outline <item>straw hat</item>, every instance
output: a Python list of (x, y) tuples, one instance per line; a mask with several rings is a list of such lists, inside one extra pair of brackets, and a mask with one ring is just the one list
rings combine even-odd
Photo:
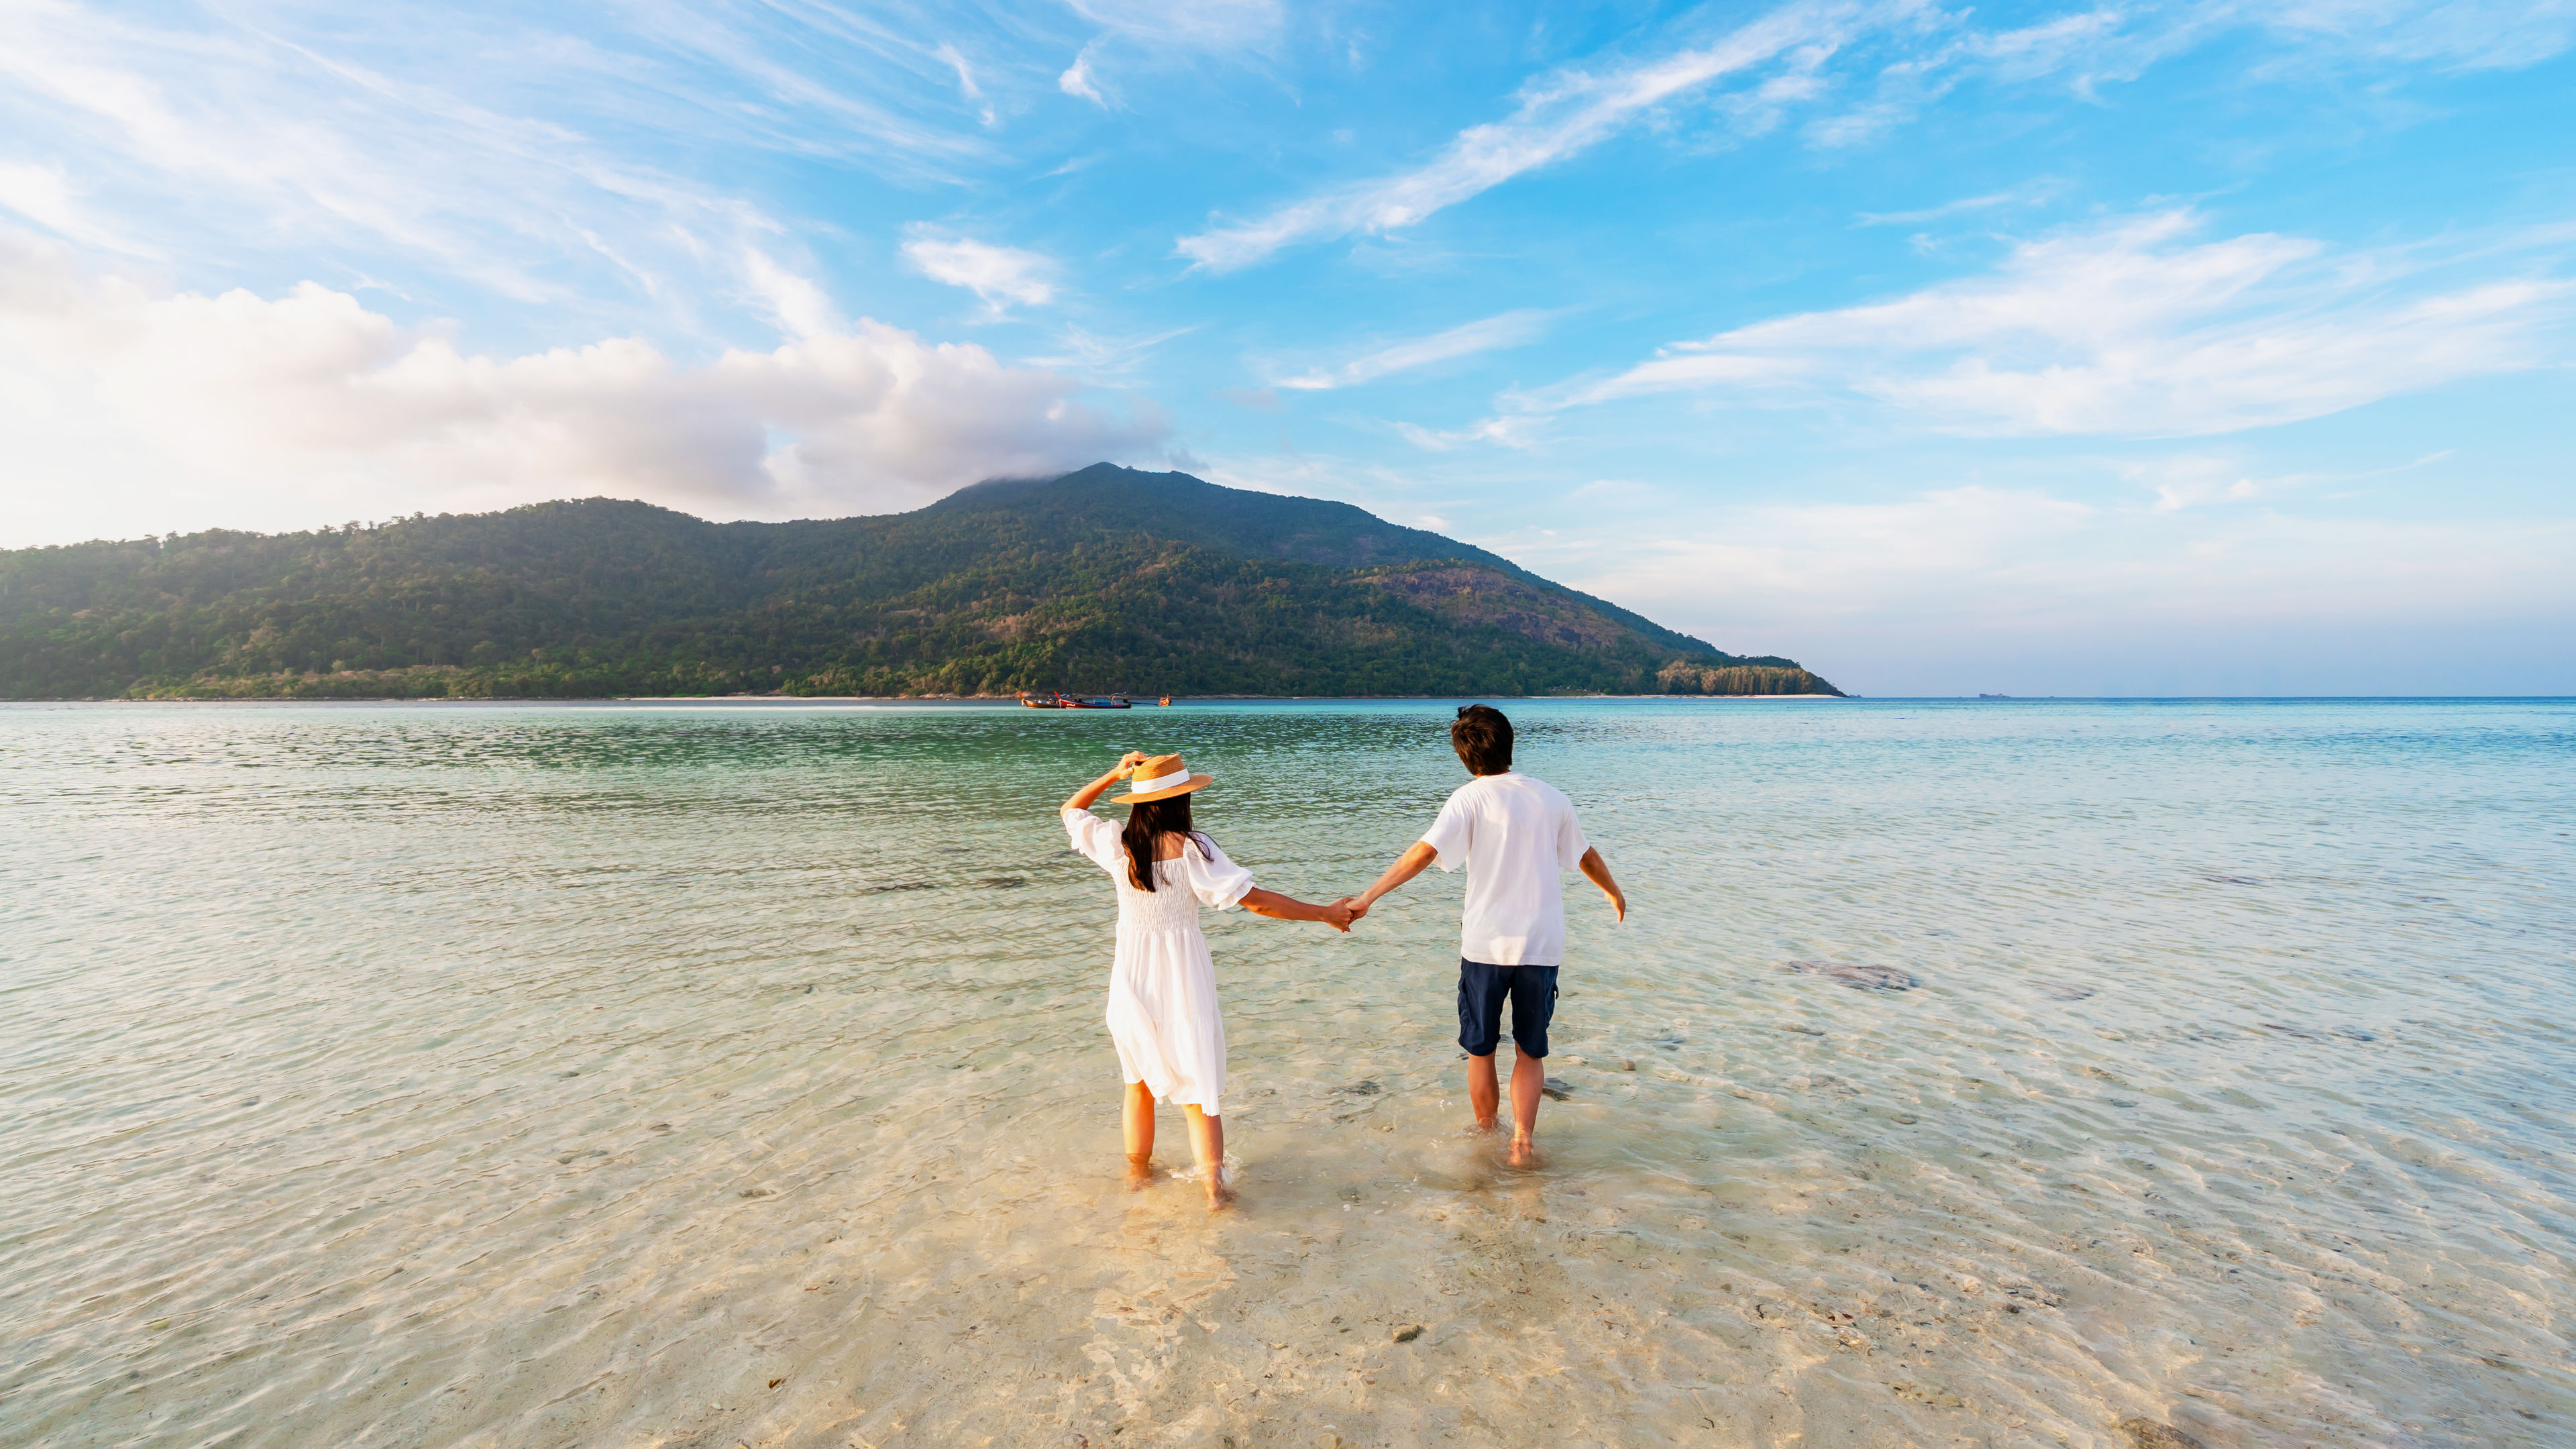
[(1112, 803), (1131, 803), (1155, 801), (1177, 796), (1201, 789), (1212, 782), (1212, 775), (1190, 774), (1179, 753), (1151, 757), (1128, 773), (1131, 793), (1114, 797)]

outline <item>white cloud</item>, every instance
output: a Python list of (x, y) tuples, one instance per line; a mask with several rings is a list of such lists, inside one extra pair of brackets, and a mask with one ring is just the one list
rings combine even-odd
[[(983, 93), (966, 58), (953, 44), (944, 42), (932, 52), (935, 57), (952, 67), (955, 73), (961, 97), (968, 102), (981, 102)], [(978, 108), (979, 117), (986, 127), (997, 125), (998, 116), (994, 107), (986, 103)]]
[(900, 250), (912, 267), (933, 280), (974, 291), (995, 316), (1009, 303), (1043, 307), (1055, 299), (1057, 264), (1039, 253), (940, 234), (927, 226), (915, 225)]
[(2155, 512), (2167, 512), (2225, 502), (2246, 502), (2266, 491), (2265, 484), (2249, 476), (2232, 458), (2185, 454), (2167, 458), (2125, 464), (2118, 470), (2125, 479), (2150, 490), (2156, 495)]
[(1331, 191), (1238, 225), (1219, 227), (1179, 240), (1175, 251), (1203, 268), (1224, 272), (1255, 264), (1290, 244), (1408, 226), (1521, 174), (1588, 150), (1655, 107), (1804, 46), (1827, 44), (1848, 25), (1856, 6), (1794, 5), (1752, 22), (1709, 46), (1687, 49), (1595, 75), (1574, 68), (1555, 72), (1523, 90), (1512, 118), (1463, 130), (1427, 166)]
[(2531, 271), (2426, 290), (2422, 260), (2397, 253), (2337, 258), (2319, 241), (2263, 233), (2194, 243), (2200, 220), (2179, 210), (2080, 229), (2016, 245), (1992, 275), (1930, 287), (1891, 302), (1778, 318), (1672, 347), (1621, 374), (1522, 403), (1544, 409), (1684, 390), (1786, 397), (1855, 393), (1914, 413), (1942, 430), (1965, 434), (2181, 436), (2219, 433), (2321, 416), (2409, 390), (2539, 365), (2550, 356), (2543, 337), (2566, 320), (2576, 285)]
[[(24, 213), (67, 238), (121, 250), (111, 231), (159, 241), (209, 273), (273, 264), (280, 256), (357, 257), (373, 273), (421, 265), (519, 303), (558, 303), (596, 316), (634, 298), (685, 316), (693, 280), (728, 286), (741, 248), (785, 230), (759, 204), (637, 158), (722, 148), (786, 150), (914, 179), (936, 179), (992, 154), (983, 136), (919, 121), (932, 75), (876, 63), (865, 86), (836, 69), (889, 43), (843, 24), (771, 10), (759, 32), (728, 28), (699, 7), (649, 6), (620, 12), (627, 25), (565, 35), (541, 11), (441, 19), (381, 8), (363, 25), (298, 30), (296, 15), (265, 10), (253, 25), (224, 10), (161, 26), (142, 13), (29, 0), (0, 6), (0, 134), (44, 137), (48, 161), (76, 183), (48, 200), (42, 176), (16, 174), (11, 192)], [(913, 68), (929, 65), (918, 44), (896, 46)], [(519, 110), (543, 96), (547, 115)]]
[(151, 255), (151, 249), (130, 239), (91, 212), (62, 168), (28, 163), (0, 162), (0, 207), (7, 208), (65, 238), (133, 256)]
[(1271, 379), (1271, 386), (1295, 390), (1326, 390), (1360, 384), (1393, 374), (1479, 353), (1519, 346), (1536, 339), (1542, 332), (1551, 313), (1524, 308), (1475, 321), (1425, 337), (1406, 340), (1369, 353), (1334, 368), (1311, 370), (1300, 376)]
[(744, 273), (764, 312), (787, 334), (807, 338), (830, 335), (841, 328), (837, 310), (823, 289), (808, 278), (785, 267), (757, 248), (746, 250)]
[(2576, 7), (2565, 0), (2448, 0), (2430, 4), (2393, 0), (2299, 0), (2268, 12), (2267, 23), (2278, 31), (2336, 38), (2351, 50), (2396, 60), (2445, 62), (2462, 69), (2522, 68), (2562, 54), (2576, 38)]
[(1158, 46), (1224, 50), (1265, 42), (1277, 34), (1286, 14), (1280, 0), (1068, 0), (1070, 7), (1090, 21), (1129, 39)]
[(962, 97), (968, 100), (980, 100), (983, 94), (975, 79), (969, 63), (952, 43), (944, 42), (933, 50), (934, 56), (948, 65), (954, 70)]
[(2063, 189), (2059, 183), (2044, 179), (2029, 185), (2005, 191), (1963, 198), (1931, 207), (1911, 211), (1859, 214), (1855, 221), (1861, 226), (1910, 225), (2003, 207), (2030, 205), (2047, 199)]
[(1513, 448), (1527, 448), (1535, 445), (1548, 425), (1547, 419), (1525, 415), (1507, 415), (1485, 419), (1459, 430), (1432, 430), (1407, 422), (1398, 422), (1393, 425), (1398, 434), (1417, 447), (1433, 452), (1446, 452), (1471, 443), (1490, 443)]
[(1093, 76), (1091, 67), (1098, 45), (1097, 41), (1085, 46), (1077, 55), (1075, 61), (1059, 76), (1058, 85), (1065, 94), (1089, 101), (1106, 109), (1110, 104)]
[[(2526, 66), (2563, 52), (2576, 37), (2576, 6), (2562, 0), (2311, 0), (2283, 9), (2248, 8), (2229, 0), (2100, 7), (2005, 31), (1976, 30), (1968, 8), (1946, 10), (1909, 0), (1794, 0), (1708, 44), (1671, 44), (1663, 53), (1604, 67), (1569, 65), (1523, 86), (1508, 118), (1463, 129), (1429, 161), (1409, 170), (1333, 187), (1250, 219), (1217, 225), (1177, 240), (1174, 253), (1209, 271), (1229, 271), (1260, 263), (1288, 246), (1405, 228), (1531, 171), (1566, 160), (1645, 120), (1681, 113), (1675, 134), (1692, 132), (1682, 105), (1730, 79), (1750, 82), (1705, 103), (1738, 136), (1764, 135), (1800, 107), (1827, 108), (1805, 131), (1812, 144), (1838, 148), (1874, 141), (1973, 75), (2005, 84), (2061, 82), (2084, 94), (2141, 76), (2151, 65), (2233, 29), (2259, 29), (2294, 49), (2280, 71), (2306, 71), (2350, 57), (2447, 61), (2462, 67)], [(1697, 15), (1675, 23), (1675, 35), (1700, 29)]]
[(1620, 595), (1670, 601), (1717, 588), (1733, 600), (1773, 590), (1830, 614), (1901, 606), (1907, 594), (1979, 578), (1987, 589), (2008, 591), (2017, 585), (2013, 575), (2036, 560), (2042, 565), (2097, 522), (2096, 509), (2037, 491), (1968, 486), (1935, 491), (1892, 502), (1765, 506), (1731, 511), (1713, 537), (1679, 529), (1639, 547), (1611, 576), (1595, 576), (1593, 584), (1615, 579)]
[[(0, 232), (0, 419), (19, 454), (12, 489), (58, 491), (133, 479), (99, 477), (87, 447), (104, 431), (152, 439), (175, 489), (216, 489), (243, 506), (280, 491), (336, 500), (427, 499), (441, 506), (485, 506), (601, 492), (729, 513), (852, 512), (907, 506), (986, 476), (1036, 474), (1158, 447), (1169, 426), (1153, 404), (1134, 401), (1123, 418), (1078, 400), (1079, 384), (1056, 372), (1005, 366), (980, 347), (940, 344), (865, 318), (848, 327), (808, 314), (812, 329), (771, 351), (729, 350), (704, 367), (680, 366), (643, 339), (620, 338), (504, 359), (465, 353), (442, 329), (405, 328), (345, 294), (307, 281), (283, 296), (155, 294), (126, 281), (84, 278), (59, 250)], [(87, 419), (65, 423), (51, 401), (75, 394)], [(140, 532), (180, 521), (146, 515), (115, 531)]]
[(1055, 353), (1023, 357), (1025, 365), (1075, 371), (1082, 376), (1097, 378), (1133, 375), (1163, 343), (1197, 330), (1195, 325), (1130, 335), (1104, 335), (1070, 324), (1054, 336)]
[[(2113, 508), (2080, 503), (2041, 489), (1966, 486), (1858, 503), (1769, 503), (1677, 515), (1667, 503), (1650, 505), (1654, 528), (1617, 523), (1556, 539), (1481, 540), (1525, 565), (1736, 651), (1787, 653), (1845, 688), (1875, 693), (2067, 692), (2384, 692), (2564, 688), (2566, 655), (2549, 650), (2576, 611), (2576, 577), (2563, 564), (2576, 545), (2576, 522), (2562, 518), (2415, 519), (2350, 517), (2279, 509), (2259, 499), (2230, 508)], [(2239, 481), (2214, 463), (2202, 472), (2225, 494)]]

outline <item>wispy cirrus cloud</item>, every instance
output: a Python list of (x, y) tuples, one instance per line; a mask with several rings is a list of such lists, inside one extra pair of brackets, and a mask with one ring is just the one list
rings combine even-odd
[(998, 123), (996, 108), (987, 102), (970, 63), (952, 42), (943, 42), (931, 53), (938, 59), (953, 68), (962, 100), (976, 107), (982, 123), (989, 128)]
[(1543, 310), (1521, 309), (1485, 318), (1423, 337), (1410, 339), (1368, 352), (1336, 367), (1312, 369), (1296, 376), (1271, 378), (1270, 387), (1303, 391), (1327, 390), (1354, 386), (1395, 374), (1463, 357), (1523, 345), (1541, 336), (1552, 313)]
[(1073, 62), (1058, 78), (1058, 87), (1064, 94), (1088, 101), (1104, 109), (1111, 108), (1111, 102), (1092, 70), (1094, 58), (1099, 51), (1099, 43), (1095, 41), (1084, 46)]
[(1225, 50), (1266, 43), (1278, 34), (1287, 16), (1283, 0), (1066, 0), (1072, 9), (1089, 21), (1129, 39), (1153, 45), (1211, 50)]
[(1830, 48), (1855, 25), (1861, 8), (1851, 5), (1795, 5), (1752, 22), (1712, 42), (1596, 73), (1568, 67), (1526, 86), (1511, 118), (1462, 130), (1432, 161), (1413, 170), (1337, 188), (1255, 219), (1183, 237), (1174, 249), (1196, 266), (1220, 273), (1256, 264), (1289, 245), (1407, 226), (1518, 176), (1589, 150), (1651, 110), (1728, 76), (1743, 73), (1803, 46)]
[(1281, 0), (1066, 0), (1071, 9), (1103, 32), (1086, 44), (1056, 80), (1059, 91), (1108, 110), (1121, 107), (1117, 91), (1101, 75), (1098, 67), (1112, 40), (1129, 61), (1153, 66), (1173, 59), (1264, 50), (1278, 38), (1287, 14)]
[(1961, 198), (1935, 206), (1906, 211), (1878, 213), (1861, 212), (1855, 219), (1860, 226), (1914, 225), (1999, 209), (2032, 205), (2049, 199), (2063, 188), (2056, 182), (2044, 178), (2030, 184), (2002, 191)]
[(2576, 7), (2559, 0), (2456, 0), (2414, 3), (2403, 0), (2300, 0), (2267, 13), (2267, 24), (2278, 31), (2330, 40), (2342, 49), (2384, 59), (2438, 63), (2464, 70), (2524, 68), (2563, 53), (2576, 41)]
[[(812, 24), (748, 31), (687, 7), (645, 7), (626, 13), (627, 28), (572, 34), (533, 14), (430, 17), (398, 7), (372, 14), (369, 25), (298, 34), (275, 14), (254, 23), (228, 11), (186, 24), (41, 0), (0, 7), (0, 134), (44, 138), (43, 163), (15, 159), (19, 213), (66, 238), (104, 246), (115, 236), (184, 235), (188, 260), (202, 269), (268, 263), (286, 246), (369, 258), (374, 268), (420, 267), (507, 299), (615, 311), (621, 304), (685, 310), (689, 294), (737, 288), (743, 246), (786, 233), (788, 224), (745, 193), (655, 164), (682, 149), (661, 142), (824, 155), (914, 181), (935, 180), (992, 154), (978, 127), (921, 119), (954, 103), (920, 104), (947, 82), (973, 83), (930, 48), (818, 11), (798, 12)], [(47, 169), (80, 180), (50, 199), (42, 185)]]
[(985, 302), (989, 315), (1000, 316), (1008, 303), (1043, 307), (1056, 299), (1058, 266), (1052, 259), (1035, 252), (948, 234), (930, 226), (915, 224), (900, 250), (913, 269), (938, 282), (971, 290)]
[(92, 213), (63, 167), (0, 161), (0, 206), (67, 239), (134, 256), (149, 256), (158, 250), (124, 235), (120, 230)]
[(2323, 241), (2262, 233), (2201, 242), (2197, 215), (2177, 210), (2071, 230), (2016, 244), (1992, 274), (1937, 285), (1888, 302), (1787, 316), (1680, 344), (1610, 377), (1512, 400), (1517, 411), (1545, 412), (1677, 391), (1791, 400), (1853, 394), (1906, 410), (1945, 432), (1987, 436), (2215, 434), (2321, 416), (2402, 392), (2539, 365), (2550, 355), (2543, 340), (2569, 321), (2576, 285), (2558, 273), (2568, 238), (2553, 230), (2525, 237), (2542, 247), (2481, 252), (2468, 277), (2417, 251), (2338, 256)]
[(1514, 448), (1526, 448), (1534, 445), (1548, 426), (1548, 419), (1539, 416), (1506, 414), (1481, 420), (1461, 429), (1439, 431), (1408, 422), (1398, 422), (1393, 425), (1396, 432), (1416, 447), (1433, 452), (1447, 452), (1472, 443), (1485, 443)]
[(1508, 117), (1466, 128), (1418, 167), (1332, 187), (1244, 220), (1216, 224), (1176, 241), (1174, 252), (1198, 269), (1222, 273), (1258, 264), (1290, 246), (1405, 228), (1527, 173), (1568, 160), (1647, 120), (1702, 102), (1738, 137), (1770, 133), (1801, 109), (1812, 114), (1803, 134), (1818, 147), (1854, 146), (1880, 139), (1974, 76), (2010, 85), (2053, 81), (2085, 94), (2141, 76), (2150, 66), (2226, 32), (2251, 28), (2305, 49), (2281, 68), (2296, 73), (2348, 56), (2445, 63), (2463, 69), (2527, 66), (2561, 53), (2576, 41), (2576, 10), (2564, 0), (2495, 0), (2470, 6), (2434, 0), (2319, 0), (2285, 9), (2255, 10), (2224, 0), (2094, 7), (1999, 31), (1979, 28), (1968, 10), (1945, 11), (1906, 0), (1797, 0), (1703, 44), (1698, 16), (1674, 23), (1643, 58), (1563, 67), (1523, 86)]

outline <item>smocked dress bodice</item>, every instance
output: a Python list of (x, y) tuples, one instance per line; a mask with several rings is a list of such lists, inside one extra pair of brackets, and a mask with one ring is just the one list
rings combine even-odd
[[(1191, 867), (1194, 855), (1155, 862), (1157, 890), (1149, 892), (1136, 887), (1132, 882), (1122, 844), (1117, 862), (1111, 867), (1120, 907), (1119, 927), (1122, 931), (1198, 929), (1203, 898)], [(1246, 889), (1251, 884), (1249, 875), (1238, 870)], [(1205, 903), (1229, 907), (1233, 902), (1219, 900)]]

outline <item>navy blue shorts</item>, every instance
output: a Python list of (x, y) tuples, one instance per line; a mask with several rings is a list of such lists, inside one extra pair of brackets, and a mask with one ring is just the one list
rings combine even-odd
[(1491, 1056), (1497, 1049), (1505, 999), (1511, 1003), (1513, 1041), (1519, 1053), (1537, 1059), (1548, 1055), (1548, 1030), (1557, 994), (1557, 966), (1503, 966), (1462, 960), (1458, 990), (1459, 1044), (1471, 1057)]

